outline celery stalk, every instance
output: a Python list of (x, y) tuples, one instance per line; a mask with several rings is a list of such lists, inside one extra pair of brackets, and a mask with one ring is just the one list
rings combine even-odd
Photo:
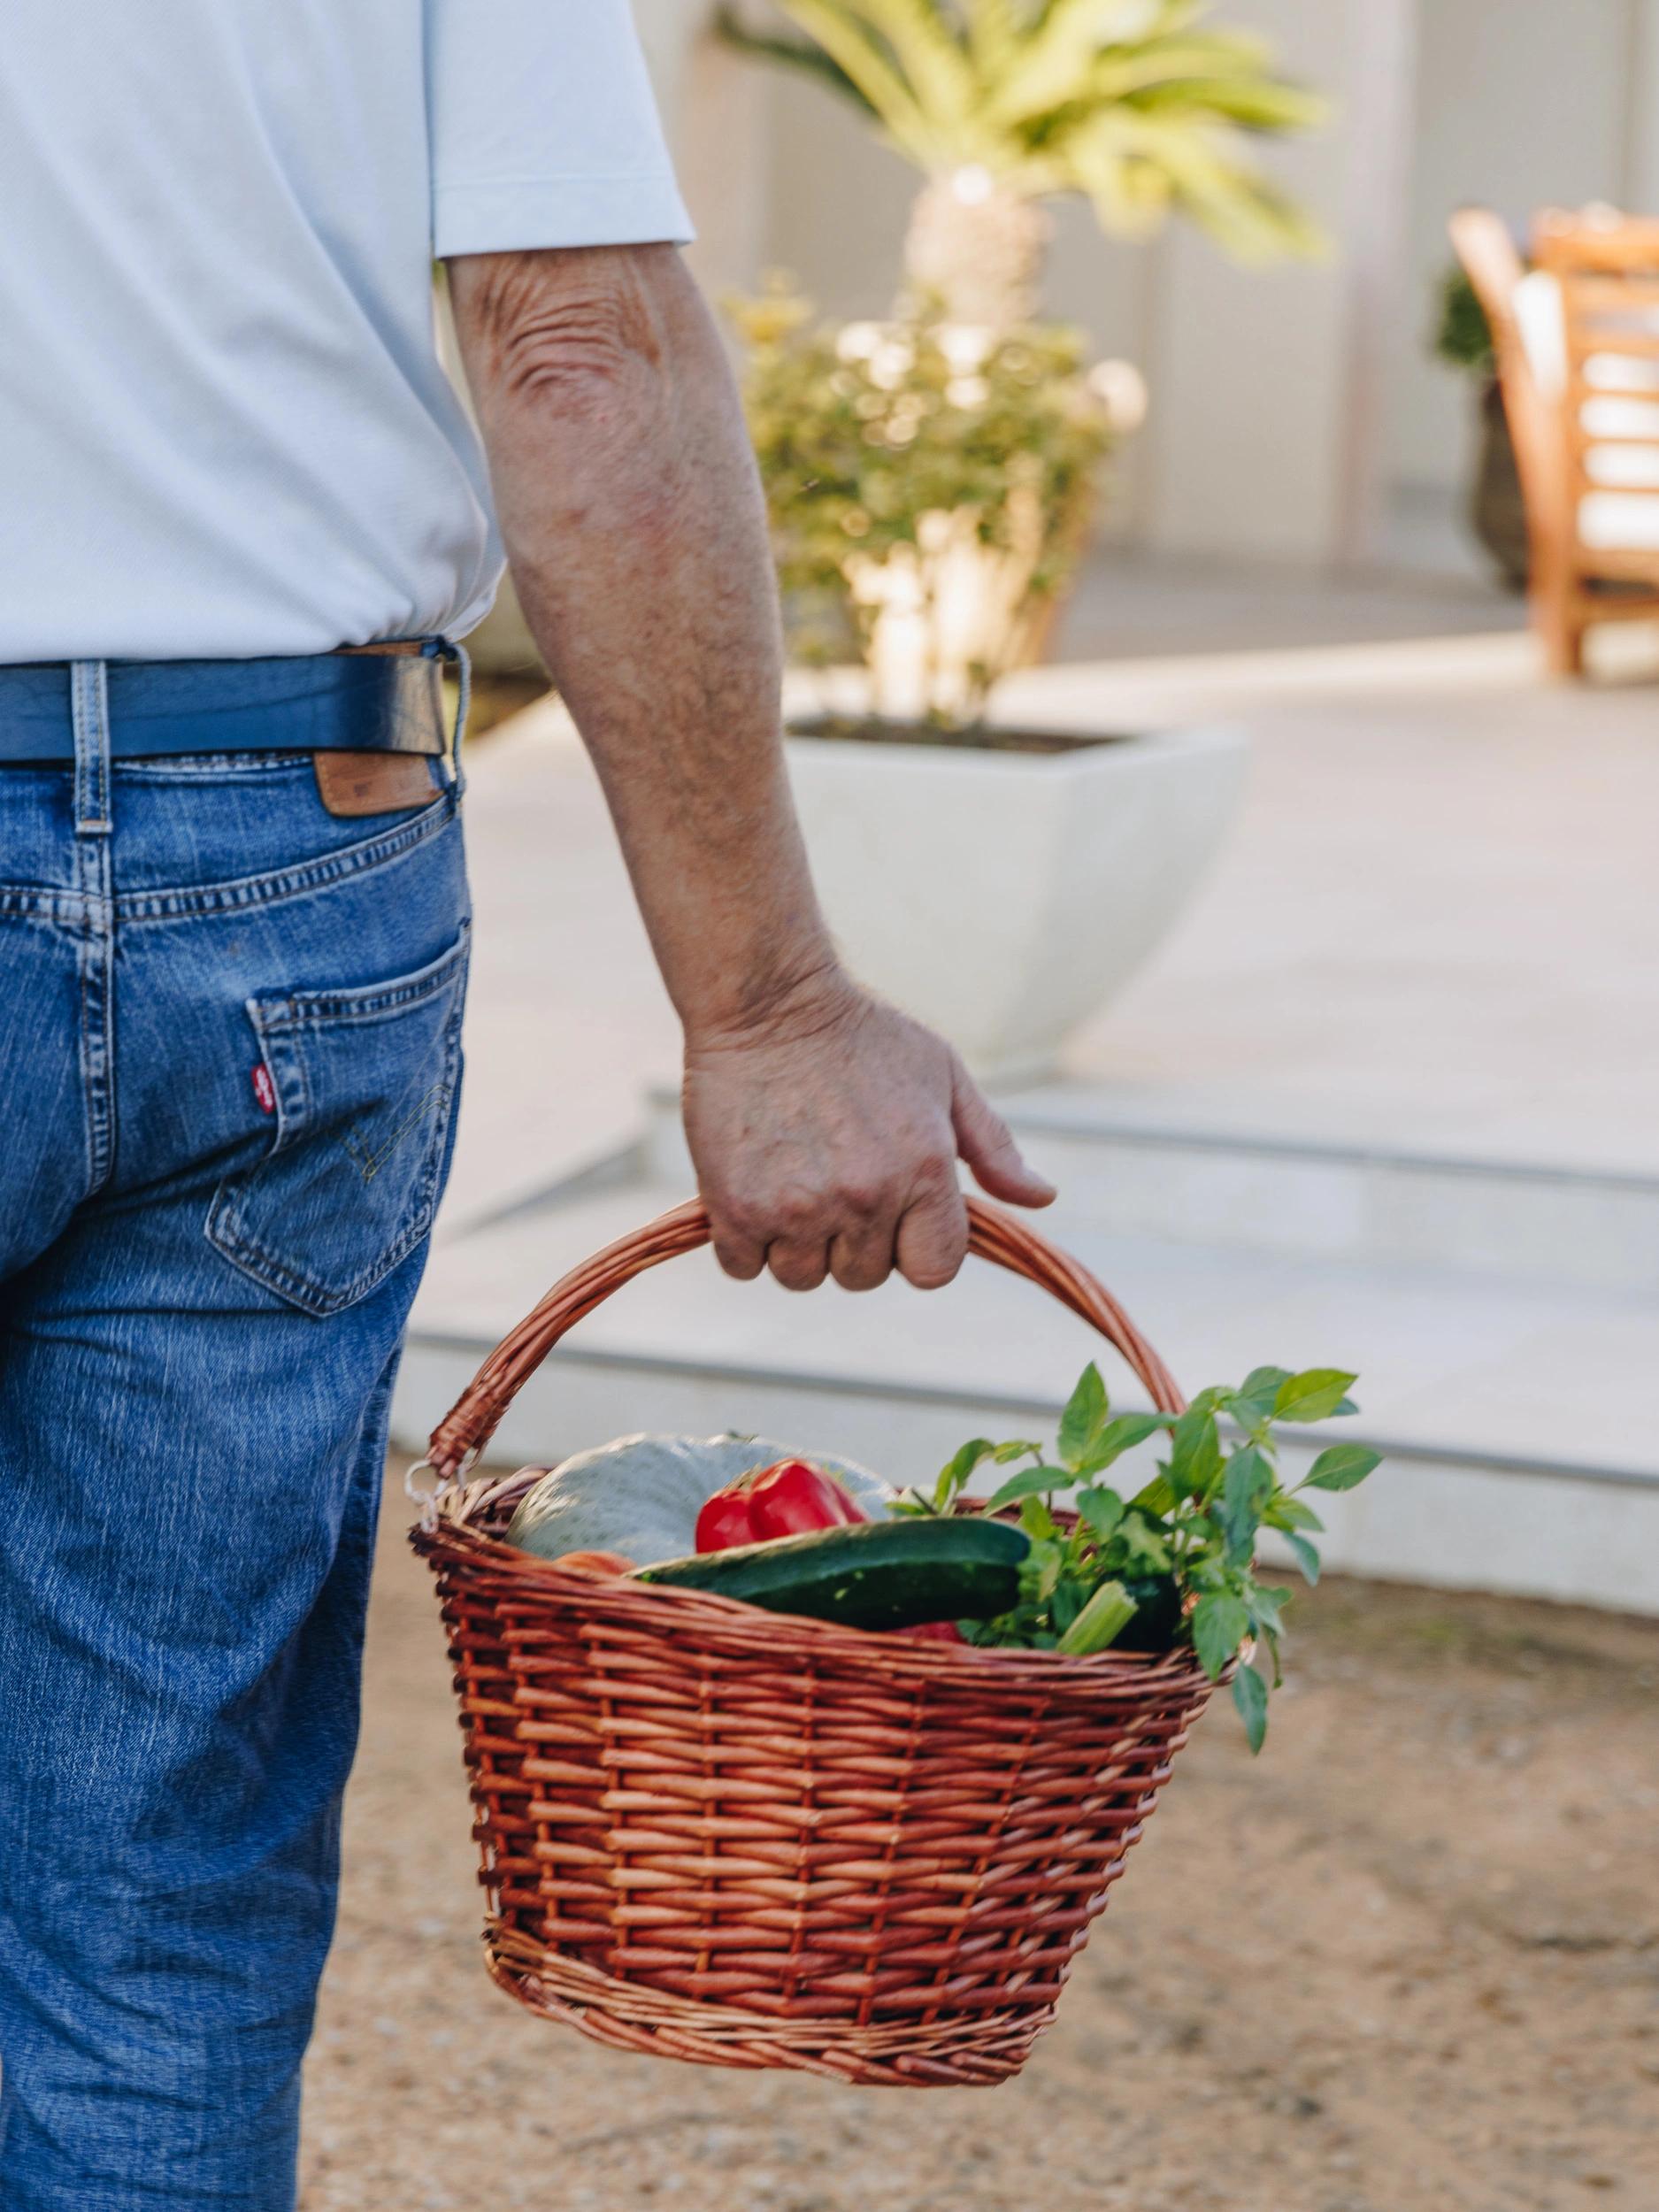
[(1102, 1585), (1057, 1642), (1057, 1652), (1068, 1655), (1089, 1655), (1110, 1647), (1139, 1609), (1118, 1580)]

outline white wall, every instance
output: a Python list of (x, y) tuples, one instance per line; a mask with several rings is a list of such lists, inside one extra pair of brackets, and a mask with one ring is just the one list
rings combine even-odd
[(1172, 227), (1161, 250), (1158, 310), (1147, 362), (1154, 389), (1151, 541), (1163, 549), (1314, 561), (1334, 559), (1344, 541), (1350, 496), (1342, 457), (1352, 427), (1351, 362), (1357, 282), (1370, 247), (1365, 181), (1356, 166), (1371, 141), (1371, 119), (1378, 88), (1364, 76), (1377, 27), (1398, 11), (1398, 0), (1239, 0), (1225, 12), (1273, 39), (1283, 67), (1326, 91), (1337, 111), (1325, 129), (1271, 151), (1271, 166), (1324, 222), (1333, 244), (1327, 260), (1248, 269), (1229, 261), (1187, 226)]
[(1402, 484), (1448, 486), (1461, 480), (1472, 415), (1465, 386), (1426, 355), (1435, 283), (1449, 261), (1447, 219), (1458, 205), (1475, 200), (1494, 206), (1519, 227), (1538, 205), (1621, 201), (1656, 180), (1631, 165), (1654, 99), (1632, 72), (1632, 38), (1642, 12), (1629, 0), (1425, 0), (1420, 13), (1408, 273), (1389, 366), (1389, 470)]

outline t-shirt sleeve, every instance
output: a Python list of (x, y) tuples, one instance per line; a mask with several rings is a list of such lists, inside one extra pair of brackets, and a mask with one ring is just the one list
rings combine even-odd
[(439, 257), (518, 249), (689, 241), (694, 234), (680, 195), (628, 0), (427, 0), (434, 187), (434, 250)]

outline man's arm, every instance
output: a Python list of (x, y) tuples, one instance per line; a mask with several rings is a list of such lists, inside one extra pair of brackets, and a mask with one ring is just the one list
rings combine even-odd
[(455, 315), (518, 591), (532, 630), (597, 767), (658, 964), (686, 1032), (686, 1127), (721, 1264), (745, 1279), (769, 1267), (787, 1287), (811, 1289), (829, 1272), (849, 1289), (874, 1286), (896, 1265), (924, 1288), (950, 1280), (965, 1255), (966, 1224), (955, 1172), (958, 1155), (993, 1195), (1032, 1206), (1053, 1196), (943, 1041), (863, 990), (842, 971), (818, 908), (787, 783), (779, 733), (782, 647), (762, 496), (735, 388), (712, 319), (674, 247), (641, 246), (469, 256), (449, 265)]

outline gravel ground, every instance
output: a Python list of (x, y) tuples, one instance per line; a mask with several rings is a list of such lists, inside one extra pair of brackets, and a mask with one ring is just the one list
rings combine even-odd
[(424, 2212), (425, 2207), (609, 2212), (715, 2200), (721, 2212), (1571, 2212), (1578, 2206), (1659, 2209), (1659, 1626), (1568, 1609), (1333, 1581), (1297, 1606), (1298, 1632), (1263, 1758), (1252, 1763), (1225, 1703), (1203, 1723), (1069, 1986), (1059, 2024), (1018, 2082), (986, 2092), (855, 2092), (789, 2077), (705, 2070), (619, 2055), (526, 2016), (484, 1978), (477, 1945), (480, 1907), (442, 1636), (424, 1571), (406, 1550), (401, 1486), (389, 1497), (370, 1645), (364, 1750), (347, 1810), (342, 1922), (308, 2075), (303, 2212)]

